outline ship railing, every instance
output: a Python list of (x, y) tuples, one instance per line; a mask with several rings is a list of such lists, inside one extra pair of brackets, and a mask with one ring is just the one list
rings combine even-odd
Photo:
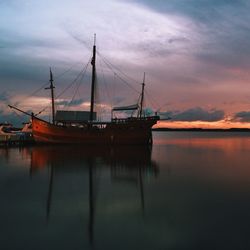
[(136, 121), (145, 121), (160, 120), (160, 117), (158, 116), (150, 116), (146, 117), (136, 117), (120, 118), (112, 118), (111, 121), (113, 123), (124, 123)]

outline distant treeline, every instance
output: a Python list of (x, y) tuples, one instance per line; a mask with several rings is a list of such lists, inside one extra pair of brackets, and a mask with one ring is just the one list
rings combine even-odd
[(196, 128), (154, 128), (151, 130), (156, 131), (187, 131), (208, 132), (250, 132), (250, 129), (248, 128), (237, 128), (221, 129), (212, 129)]

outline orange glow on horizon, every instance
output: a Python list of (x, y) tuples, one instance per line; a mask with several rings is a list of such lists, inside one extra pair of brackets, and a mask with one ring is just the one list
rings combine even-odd
[(221, 129), (240, 128), (249, 128), (250, 130), (250, 123), (245, 123), (233, 121), (220, 120), (220, 121), (213, 122), (199, 121), (160, 121), (153, 127), (156, 128), (194, 128), (213, 129)]

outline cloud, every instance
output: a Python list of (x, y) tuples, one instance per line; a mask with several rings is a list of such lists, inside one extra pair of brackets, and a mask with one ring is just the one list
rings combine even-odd
[(173, 37), (169, 39), (168, 42), (168, 43), (172, 44), (170, 43), (180, 43), (187, 42), (190, 40), (188, 38), (182, 37)]
[(241, 122), (250, 122), (250, 111), (243, 111), (236, 113), (234, 116), (232, 120), (238, 121)]
[[(199, 35), (196, 50), (192, 50), (191, 52), (196, 58), (205, 63), (218, 65), (226, 68), (236, 66), (250, 66), (250, 60), (248, 55), (250, 52), (249, 42), (250, 38), (249, 26), (250, 18), (249, 13), (250, 3), (243, 0), (238, 1), (230, 0), (205, 0), (201, 1), (193, 0), (188, 1), (178, 0), (172, 0), (168, 1), (160, 0), (153, 1), (147, 0), (134, 0), (134, 2), (141, 4), (153, 10), (166, 15), (178, 15), (192, 20), (192, 29), (195, 29)], [(192, 37), (189, 41), (195, 42), (196, 38)]]
[(4, 122), (12, 124), (17, 127), (22, 127), (23, 122), (29, 122), (30, 118), (29, 117), (25, 115), (21, 115), (14, 112), (12, 113), (11, 113), (7, 115), (2, 115), (1, 113), (1, 122), (3, 122), (4, 124)]
[(82, 104), (86, 101), (83, 99), (78, 99), (74, 100), (70, 101), (72, 100), (59, 100), (55, 102), (56, 105), (69, 106), (77, 106)]
[(10, 123), (16, 126), (22, 126), (22, 122), (24, 122), (29, 121), (29, 117), (19, 112), (16, 112), (10, 109), (7, 105), (9, 104), (11, 97), (9, 93), (7, 92), (1, 92), (0, 95), (0, 123), (4, 123), (5, 122)]
[(0, 93), (0, 102), (2, 102), (7, 103), (10, 97), (9, 93), (5, 91), (4, 91)]
[(161, 116), (166, 117), (170, 117), (171, 119), (171, 121), (204, 121), (211, 122), (218, 121), (224, 119), (224, 115), (225, 115), (223, 110), (211, 110), (207, 111), (205, 110), (200, 107), (195, 107), (197, 108), (193, 108), (182, 111), (172, 111), (161, 113)]
[[(147, 0), (129, 0), (132, 2), (144, 5), (151, 9), (160, 13), (167, 14), (165, 13), (184, 15), (200, 21), (206, 22), (208, 21), (213, 22), (214, 19), (221, 19), (220, 15), (217, 14), (221, 8), (237, 8), (241, 7), (242, 8), (246, 6), (247, 2), (244, 0), (234, 1), (236, 0), (199, 0), (201, 1), (193, 0), (167, 0), (169, 1), (161, 0), (153, 0), (155, 1)], [(213, 19), (210, 18), (213, 17)]]
[[(194, 119), (214, 119), (223, 115), (221, 110), (206, 111), (192, 110), (191, 107), (208, 107), (215, 106), (219, 109), (225, 108), (225, 113), (229, 112), (233, 113), (246, 108), (234, 106), (233, 112), (230, 107), (218, 106), (226, 100), (231, 101), (236, 95), (238, 99), (244, 98), (250, 63), (250, 35), (249, 28), (250, 18), (249, 14), (250, 4), (247, 0), (154, 0), (96, 0), (90, 1), (74, 0), (70, 1), (48, 0), (28, 1), (0, 0), (0, 53), (0, 72), (2, 88), (10, 93), (20, 95), (30, 94), (48, 81), (50, 65), (55, 76), (65, 71), (77, 62), (82, 61), (84, 65), (89, 60), (91, 53), (87, 48), (91, 47), (93, 42), (93, 34), (97, 32), (97, 51), (129, 76), (138, 79), (146, 72), (146, 89), (152, 97), (157, 98), (157, 106), (161, 106), (167, 100), (172, 103), (171, 110), (185, 110), (172, 113), (178, 119), (190, 119), (192, 111)], [(109, 71), (109, 75), (106, 79), (111, 104), (125, 105), (132, 103), (136, 98), (124, 90), (123, 85), (115, 81), (113, 72)], [(70, 76), (66, 74), (60, 79), (55, 78), (56, 94), (73, 80), (79, 71), (80, 66), (73, 69)], [(86, 98), (89, 93), (89, 88), (85, 84), (78, 98)], [(100, 69), (97, 64), (98, 79), (101, 85)], [(62, 98), (70, 101), (70, 94), (66, 93)], [(140, 90), (141, 85), (134, 83), (133, 88)], [(49, 93), (43, 92), (40, 96), (49, 96)], [(35, 107), (31, 102), (27, 107)], [(102, 90), (101, 97), (106, 94)], [(84, 16), (81, 9), (85, 9)], [(97, 61), (100, 65), (100, 57)]]

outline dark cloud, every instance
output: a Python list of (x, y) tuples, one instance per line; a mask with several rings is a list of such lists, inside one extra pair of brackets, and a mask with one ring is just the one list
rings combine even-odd
[(23, 115), (19, 113), (13, 112), (9, 114), (3, 114), (3, 112), (0, 112), (1, 117), (0, 118), (0, 123), (8, 123), (12, 124), (17, 127), (22, 127), (23, 122), (29, 122), (30, 118), (26, 115)]
[(218, 121), (223, 119), (225, 114), (223, 110), (213, 110), (207, 111), (199, 107), (195, 107), (197, 108), (193, 108), (183, 111), (170, 111), (159, 114), (163, 117), (170, 117), (171, 119), (171, 121), (204, 121), (211, 122)]
[(126, 98), (121, 96), (120, 96), (117, 95), (113, 97), (112, 100), (114, 104), (114, 106), (117, 106), (124, 103), (125, 101), (126, 103)]
[[(12, 124), (16, 127), (22, 127), (24, 122), (25, 123), (26, 123), (30, 121), (30, 116), (24, 114), (20, 112), (13, 109), (10, 109), (6, 104), (6, 110), (4, 111), (0, 111), (0, 123), (8, 123)], [(49, 120), (51, 119), (50, 115), (46, 114), (41, 114), (37, 116), (45, 120)], [(28, 110), (24, 110), (28, 113), (30, 114), (35, 110)]]
[(4, 91), (0, 93), (0, 102), (2, 102), (7, 103), (9, 100), (10, 96), (8, 92)]
[(26, 37), (22, 35), (17, 33), (13, 33), (8, 30), (1, 28), (0, 27), (0, 32), (2, 35), (0, 38), (0, 44), (1, 48), (13, 49), (18, 48), (18, 49), (23, 48), (37, 47), (46, 48), (57, 48), (61, 46), (61, 44), (58, 40), (57, 42), (54, 40), (44, 40), (35, 38), (27, 37), (26, 35)]
[[(0, 72), (2, 81), (5, 80), (12, 80), (16, 82), (20, 80), (33, 80), (33, 85), (35, 80), (39, 79), (38, 82), (42, 79), (42, 75), (44, 75), (45, 76), (45, 66), (48, 72), (48, 64), (38, 61), (26, 58), (23, 58), (19, 56), (14, 56), (12, 57), (4, 58), (0, 59), (1, 69), (0, 67)], [(40, 72), (43, 68), (44, 72)], [(18, 84), (17, 87), (18, 89)]]
[(187, 52), (186, 48), (190, 45), (190, 41), (191, 42), (189, 38), (185, 37), (185, 33), (184, 35), (167, 35), (165, 34), (148, 40), (141, 39), (140, 43), (134, 43), (130, 41), (126, 44), (125, 49), (128, 50), (133, 50), (137, 52), (135, 53), (140, 53), (146, 56), (154, 58), (157, 57), (165, 58), (173, 55), (177, 55), (186, 54)]
[(84, 38), (80, 35), (78, 34), (74, 31), (65, 26), (64, 25), (64, 29), (67, 34), (73, 39), (77, 42), (84, 45), (89, 51), (92, 51), (92, 47), (89, 45), (91, 44), (89, 40), (89, 38), (88, 40), (85, 36)]
[[(165, 100), (166, 94), (171, 101), (178, 103), (187, 96), (187, 106), (204, 106), (208, 103), (215, 103), (217, 97), (222, 98), (220, 93), (225, 91), (224, 99), (229, 100), (227, 93), (237, 94), (233, 84), (237, 82), (237, 90), (243, 89), (242, 80), (236, 81), (233, 76), (227, 69), (234, 67), (241, 69), (250, 68), (250, 17), (249, 13), (250, 1), (244, 0), (121, 0), (134, 10), (132, 14), (124, 15), (122, 19), (117, 18), (119, 11), (113, 11), (113, 0), (108, 11), (110, 18), (106, 18), (104, 12), (100, 11), (100, 19), (90, 21), (88, 17), (92, 16), (91, 7), (88, 11), (89, 16), (83, 16), (79, 19), (75, 13), (78, 3), (73, 4), (73, 13), (70, 4), (61, 3), (65, 11), (47, 12), (47, 1), (39, 2), (33, 5), (29, 0), (22, 3), (12, 0), (0, 0), (3, 21), (0, 26), (0, 63), (1, 87), (12, 94), (16, 93), (22, 96), (26, 93), (31, 94), (49, 80), (49, 66), (58, 68), (53, 71), (55, 78), (56, 95), (78, 75), (78, 68), (70, 76), (67, 74), (58, 80), (56, 76), (73, 64), (78, 57), (83, 56), (83, 62), (88, 61), (89, 57), (84, 55), (86, 50), (92, 42), (93, 37), (86, 38), (90, 32), (105, 33), (102, 46), (106, 48), (104, 52), (112, 56), (112, 61), (130, 75), (136, 76), (142, 72), (146, 72), (154, 85), (150, 86), (147, 82), (147, 88), (151, 88), (159, 103)], [(207, 111), (200, 108), (195, 108), (180, 112), (173, 111), (166, 115), (176, 120), (201, 120), (212, 121), (224, 117), (224, 112), (220, 110), (213, 110)], [(108, 97), (117, 106), (129, 104), (133, 97), (120, 86), (114, 87), (113, 73), (109, 72), (110, 76), (106, 81), (112, 89)], [(85, 98), (89, 93), (89, 89), (86, 84), (83, 91), (79, 91), (81, 97)], [(7, 103), (8, 95), (1, 95), (0, 100)], [(42, 91), (39, 95), (48, 97), (50, 92)], [(71, 97), (67, 92), (62, 98), (67, 99)], [(58, 105), (66, 105), (70, 102), (59, 102)], [(77, 100), (74, 105), (81, 104), (81, 100)], [(97, 7), (103, 9), (102, 3)], [(94, 8), (94, 14), (99, 9)], [(196, 95), (196, 104), (193, 103)], [(128, 24), (128, 33), (126, 28)]]
[(172, 119), (173, 115), (174, 117), (174, 112), (172, 111), (168, 111), (166, 112), (158, 112), (157, 115), (159, 115), (161, 119), (164, 119), (162, 120), (167, 119)]
[(56, 105), (71, 106), (76, 106), (81, 104), (85, 102), (85, 100), (83, 99), (78, 99), (70, 101), (65, 100), (61, 101), (56, 101)]
[[(0, 123), (10, 123), (17, 127), (21, 127), (23, 126), (23, 122), (28, 122), (30, 119), (30, 117), (18, 111), (9, 108), (8, 105), (11, 104), (13, 105), (11, 102), (11, 95), (6, 91), (2, 91), (4, 92), (0, 92), (0, 109), (1, 107), (0, 114)], [(26, 112), (31, 114), (33, 110), (29, 110), (25, 109)], [(13, 106), (16, 106), (16, 103), (15, 105)]]
[(220, 17), (218, 10), (220, 8), (231, 7), (235, 8), (241, 7), (245, 7), (247, 2), (244, 0), (237, 0), (239, 1), (231, 0), (198, 0), (200, 1), (194, 0), (167, 0), (169, 1), (163, 0), (130, 0), (131, 2), (135, 2), (141, 4), (150, 8), (160, 13), (178, 14), (187, 16), (197, 20), (206, 22), (211, 21), (216, 18), (219, 19)]
[[(68, 52), (69, 48), (62, 41), (52, 37), (46, 39), (33, 37), (30, 35), (26, 36), (17, 32), (16, 33), (12, 32), (6, 28), (0, 28), (1, 35), (0, 40), (0, 49), (1, 53), (0, 62), (0, 71), (1, 81), (5, 86), (6, 89), (14, 89), (18, 92), (25, 92), (30, 89), (34, 91), (38, 87), (47, 82), (49, 75), (49, 67), (52, 67), (55, 78), (65, 70), (69, 71), (64, 77), (63, 81), (68, 82), (72, 81), (72, 77), (75, 77), (80, 67), (80, 63), (70, 62), (68, 60), (62, 53), (63, 50)], [(87, 59), (83, 59), (83, 65), (86, 60)], [(72, 64), (74, 64), (75, 68), (72, 68)], [(64, 84), (60, 78), (60, 83)]]
[(247, 18), (246, 24), (231, 24), (231, 27), (221, 27), (227, 24), (227, 19), (225, 19), (225, 23), (218, 27), (212, 32), (213, 27), (207, 29), (207, 35), (206, 33), (207, 41), (201, 46), (205, 49), (196, 52), (194, 54), (197, 60), (207, 64), (222, 68), (235, 68), (248, 69), (250, 66), (250, 60), (249, 56), (250, 52), (250, 29), (244, 26), (250, 22), (250, 19)]
[(155, 114), (153, 110), (151, 110), (153, 109), (148, 107), (144, 109), (144, 113), (146, 116), (150, 116)]
[(19, 93), (26, 94), (30, 94), (39, 89), (40, 90), (39, 94), (46, 95), (44, 88), (40, 88), (47, 83), (49, 84), (49, 71), (50, 65), (52, 68), (57, 92), (61, 92), (67, 85), (73, 81), (82, 69), (82, 67), (79, 63), (72, 69), (72, 62), (70, 66), (69, 63), (63, 62), (59, 60), (53, 59), (49, 62), (48, 60), (39, 58), (32, 58), (28, 56), (16, 55), (8, 56), (0, 57), (0, 71), (1, 81), (5, 89), (14, 93), (14, 91), (16, 95)]
[[(153, 1), (149, 0), (131, 0), (132, 2), (140, 4), (162, 14), (175, 15), (182, 17), (187, 17), (193, 21), (194, 29), (202, 38), (202, 43), (198, 45), (195, 45), (196, 37), (190, 37), (187, 41), (184, 33), (184, 38), (169, 38), (169, 45), (174, 41), (189, 42), (198, 47), (188, 51), (196, 57), (196, 59), (206, 64), (216, 65), (224, 68), (241, 67), (250, 68), (250, 30), (249, 26), (250, 20), (249, 12), (250, 6), (250, 2), (245, 0), (199, 0), (201, 1), (193, 0), (157, 0)], [(162, 54), (166, 56), (166, 52)]]
[(234, 115), (234, 116), (233, 120), (241, 122), (250, 122), (250, 111), (242, 111), (237, 113)]
[(173, 37), (169, 39), (168, 42), (168, 43), (172, 44), (173, 43), (178, 43), (187, 42), (190, 40), (184, 37)]

